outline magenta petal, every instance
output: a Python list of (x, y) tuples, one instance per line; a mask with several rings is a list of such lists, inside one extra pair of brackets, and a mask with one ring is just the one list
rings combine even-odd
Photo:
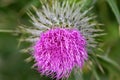
[(76, 67), (82, 68), (84, 64), (84, 61), (87, 60), (88, 54), (87, 56), (86, 45), (86, 41), (84, 37), (80, 32), (79, 30), (75, 29), (59, 28), (56, 28), (48, 30), (40, 35), (41, 36), (39, 40), (36, 43), (34, 47), (34, 52), (33, 56), (34, 56), (36, 62), (36, 66), (37, 66), (39, 72), (44, 75), (49, 75), (58, 80), (62, 78), (67, 78), (70, 74), (73, 68)]

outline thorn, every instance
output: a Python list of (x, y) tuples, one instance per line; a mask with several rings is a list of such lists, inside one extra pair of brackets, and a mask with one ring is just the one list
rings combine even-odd
[(18, 33), (20, 33), (18, 31), (10, 30), (0, 30), (0, 32), (5, 33), (15, 33), (13, 32)]

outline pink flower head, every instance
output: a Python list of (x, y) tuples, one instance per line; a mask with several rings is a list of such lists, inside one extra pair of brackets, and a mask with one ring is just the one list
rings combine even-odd
[(86, 1), (78, 0), (61, 0), (50, 0), (50, 5), (49, 2), (46, 0), (40, 0), (42, 4), (41, 7), (41, 9), (38, 9), (34, 7), (33, 8), (35, 11), (35, 15), (30, 12), (29, 15), (32, 21), (33, 26), (31, 27), (20, 27), (20, 30), (27, 34), (23, 40), (22, 38), (22, 41), (31, 42), (31, 45), (35, 45), (32, 47), (31, 46), (24, 50), (29, 52), (29, 50), (31, 54), (32, 52), (32, 56), (35, 61), (35, 66), (37, 67), (38, 73), (39, 71), (42, 75), (51, 76), (52, 78), (56, 78), (58, 80), (66, 78), (68, 78), (72, 70), (77, 68), (81, 69), (83, 66), (86, 59), (87, 61), (88, 55), (87, 53), (93, 53), (93, 51), (92, 49), (96, 48), (98, 44), (95, 38), (96, 37), (103, 35), (102, 34), (97, 34), (103, 31), (95, 26), (98, 25), (94, 19), (95, 18), (91, 15), (88, 16), (88, 14), (91, 9), (91, 8), (88, 9), (84, 11), (83, 10), (84, 2)]
[(34, 56), (36, 62), (35, 66), (36, 65), (39, 72), (43, 75), (51, 76), (52, 77), (57, 79), (58, 80), (62, 78), (68, 78), (73, 68), (77, 67), (78, 68), (82, 68), (85, 60), (87, 60), (88, 54), (87, 56), (86, 45), (86, 41), (82, 34), (81, 34), (79, 30), (75, 29), (61, 28), (57, 27), (59, 28), (52, 28), (46, 31), (41, 34), (39, 40), (35, 43), (33, 56)]

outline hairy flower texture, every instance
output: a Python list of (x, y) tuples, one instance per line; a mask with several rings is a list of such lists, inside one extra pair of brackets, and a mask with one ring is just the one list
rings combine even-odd
[(28, 28), (22, 27), (22, 31), (24, 31), (28, 33), (29, 34), (29, 38), (28, 35), (26, 39), (23, 40), (32, 42), (33, 46), (33, 47), (28, 48), (31, 50), (33, 49), (32, 55), (35, 60), (35, 65), (40, 73), (44, 75), (49, 75), (59, 80), (61, 78), (68, 78), (73, 68), (77, 67), (82, 68), (84, 64), (84, 61), (87, 60), (88, 52), (89, 54), (91, 50), (92, 52), (91, 48), (95, 48), (97, 43), (94, 38), (101, 35), (96, 33), (99, 32), (103, 31), (102, 30), (95, 27), (97, 24), (93, 22), (93, 18), (95, 18), (91, 16), (87, 16), (88, 12), (92, 9), (91, 8), (87, 10), (84, 11), (82, 10), (83, 6), (82, 0), (81, 0), (78, 2), (73, 1), (73, 2), (70, 0), (64, 0), (61, 2), (58, 0), (53, 0), (52, 5), (49, 5), (46, 1), (45, 5), (43, 2), (42, 5), (42, 9), (38, 9), (34, 8), (35, 12), (36, 12), (36, 16), (35, 16), (31, 13), (29, 13), (30, 18), (31, 17), (34, 27), (30, 28), (29, 26)]
[(85, 39), (79, 31), (75, 29), (58, 28), (54, 28), (56, 29), (51, 29), (43, 33), (42, 33), (40, 38), (35, 45), (34, 50), (35, 50), (34, 55), (35, 60), (38, 67), (38, 71), (42, 73), (43, 74), (47, 75), (51, 75), (58, 79), (65, 78), (63, 77), (68, 77), (74, 67), (77, 67), (82, 68), (84, 63), (84, 60), (87, 60), (87, 55), (88, 57), (86, 50), (86, 41)]

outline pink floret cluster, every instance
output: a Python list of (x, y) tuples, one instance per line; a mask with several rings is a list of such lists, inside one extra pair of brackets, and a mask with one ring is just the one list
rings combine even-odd
[(80, 31), (76, 29), (60, 28), (53, 28), (46, 31), (41, 34), (39, 40), (35, 43), (34, 47), (34, 51), (33, 56), (35, 60), (35, 66), (37, 67), (38, 73), (39, 71), (42, 75), (51, 76), (52, 78), (56, 78), (56, 80), (58, 80), (62, 78), (68, 78), (72, 70), (76, 67), (81, 69), (83, 66), (86, 59), (87, 61), (88, 55), (86, 49), (86, 41), (84, 37), (80, 32)]

